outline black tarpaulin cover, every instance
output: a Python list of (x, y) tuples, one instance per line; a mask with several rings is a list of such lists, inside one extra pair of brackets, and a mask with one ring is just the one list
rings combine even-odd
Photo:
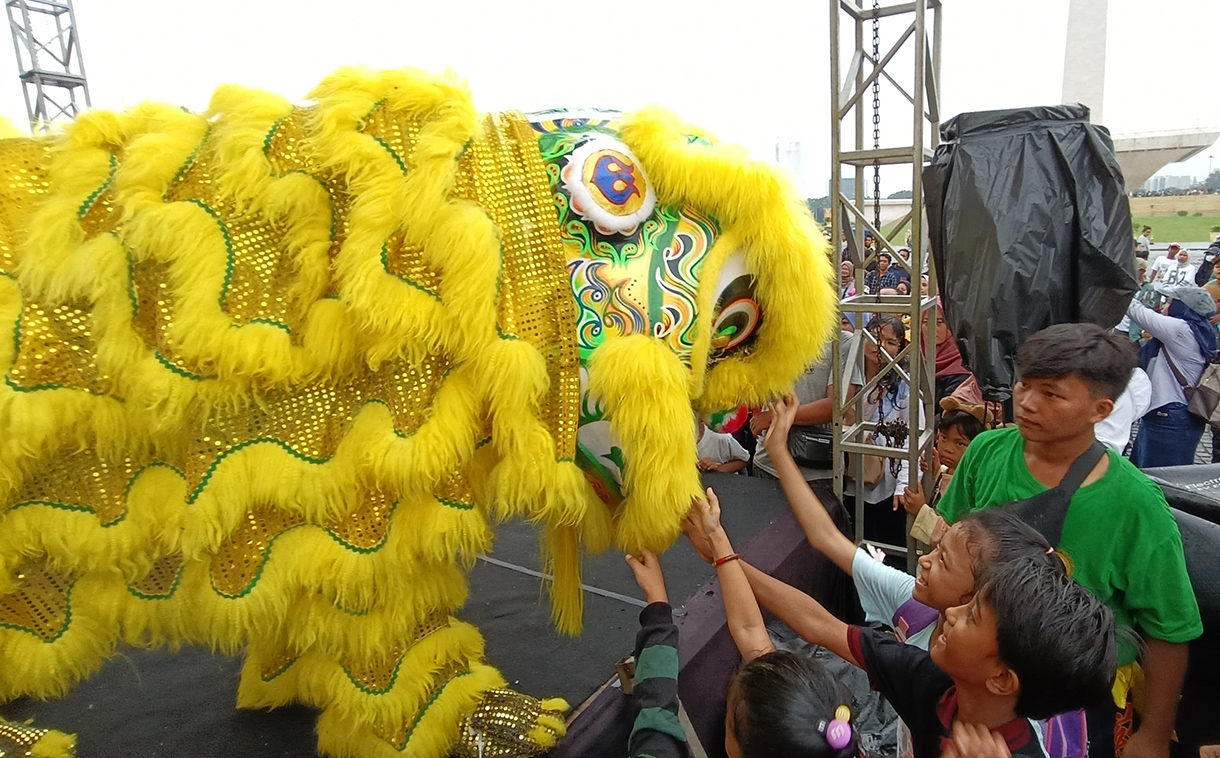
[(1004, 400), (1011, 396), (1016, 350), (1029, 335), (1056, 323), (1089, 321), (1108, 328), (1119, 323), (1137, 287), (1130, 209), (1110, 136), (1104, 127), (1089, 124), (1089, 109), (1081, 104), (964, 113), (941, 125), (942, 142), (922, 176), (930, 239), (948, 324), (988, 399)]

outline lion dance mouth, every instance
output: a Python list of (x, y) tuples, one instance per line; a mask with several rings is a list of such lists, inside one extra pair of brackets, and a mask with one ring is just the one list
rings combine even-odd
[(204, 115), (160, 105), (85, 114), (58, 136), (0, 141), (0, 321), (13, 335), (0, 348), (0, 702), (21, 696), (56, 697), (96, 670), (118, 645), (200, 644), (246, 656), (237, 697), (241, 708), (304, 702), (319, 708), (319, 750), (335, 756), (439, 756), (500, 744), (504, 756), (544, 751), (562, 737), (564, 703), (513, 693), (485, 658), (478, 629), (458, 619), (473, 558), (492, 547), (494, 521), (526, 517), (543, 529), (550, 564), (553, 619), (562, 631), (579, 631), (581, 551), (666, 549), (699, 488), (690, 408), (709, 415), (784, 392), (819, 351), (837, 320), (833, 275), (821, 233), (783, 179), (658, 110), (576, 119), (511, 112), (480, 116), (460, 81), (415, 72), (344, 69), (323, 81), (306, 108), (261, 91), (222, 86)]

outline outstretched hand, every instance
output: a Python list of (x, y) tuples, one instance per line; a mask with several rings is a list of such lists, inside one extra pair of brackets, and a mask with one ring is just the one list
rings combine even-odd
[(649, 604), (660, 602), (669, 602), (663, 574), (658, 556), (647, 550), (642, 550), (639, 557), (627, 554), (625, 558), (634, 575), (638, 585), (644, 593), (645, 599)]
[(764, 449), (772, 456), (787, 450), (788, 437), (795, 420), (800, 404), (794, 393), (789, 393), (773, 401), (770, 406), (771, 423), (764, 441)]

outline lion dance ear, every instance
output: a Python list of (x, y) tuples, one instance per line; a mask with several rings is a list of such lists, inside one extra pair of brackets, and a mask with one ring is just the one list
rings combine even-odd
[(6, 748), (12, 749), (14, 755), (22, 755), (34, 758), (74, 758), (76, 745), (76, 736), (53, 730), (33, 727), (31, 723), (19, 724), (0, 717), (0, 755), (8, 755)]
[[(796, 379), (821, 355), (839, 320), (836, 272), (830, 261), (828, 243), (797, 190), (774, 167), (749, 159), (741, 149), (691, 138), (696, 132), (664, 109), (652, 108), (625, 117), (622, 129), (623, 141), (639, 156), (656, 185), (659, 202), (691, 205), (716, 217), (723, 228), (710, 253), (699, 290), (699, 333), (691, 359), (691, 396), (698, 410), (706, 415), (737, 407), (743, 402), (758, 406), (791, 389)], [(721, 265), (737, 251), (744, 254), (747, 267), (756, 275), (755, 288), (762, 316), (757, 339), (748, 353), (727, 357), (708, 370), (716, 282)]]

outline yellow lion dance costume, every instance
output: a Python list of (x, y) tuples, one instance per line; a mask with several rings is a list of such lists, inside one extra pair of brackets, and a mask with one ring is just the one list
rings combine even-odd
[[(580, 629), (580, 551), (666, 549), (699, 489), (690, 408), (710, 415), (784, 392), (818, 352), (838, 319), (826, 243), (800, 198), (774, 173), (657, 110), (596, 119), (528, 118), (517, 112), (480, 116), (460, 81), (415, 72), (347, 69), (326, 78), (303, 109), (265, 92), (222, 86), (203, 115), (160, 104), (84, 115), (57, 137), (0, 141), (0, 321), (14, 336), (0, 345), (0, 699), (57, 696), (96, 670), (118, 645), (200, 644), (246, 656), (237, 700), (243, 708), (305, 702), (319, 708), (319, 749), (334, 756), (434, 758), (499, 743), (502, 756), (548, 749), (563, 734), (562, 703), (514, 694), (484, 657), (478, 629), (457, 619), (471, 561), (491, 548), (494, 520), (527, 518), (545, 534), (555, 623), (567, 633)], [(729, 301), (719, 289), (730, 261), (748, 272)], [(46, 755), (65, 748), (27, 730)], [(0, 737), (17, 741), (21, 728), (0, 723)]]

